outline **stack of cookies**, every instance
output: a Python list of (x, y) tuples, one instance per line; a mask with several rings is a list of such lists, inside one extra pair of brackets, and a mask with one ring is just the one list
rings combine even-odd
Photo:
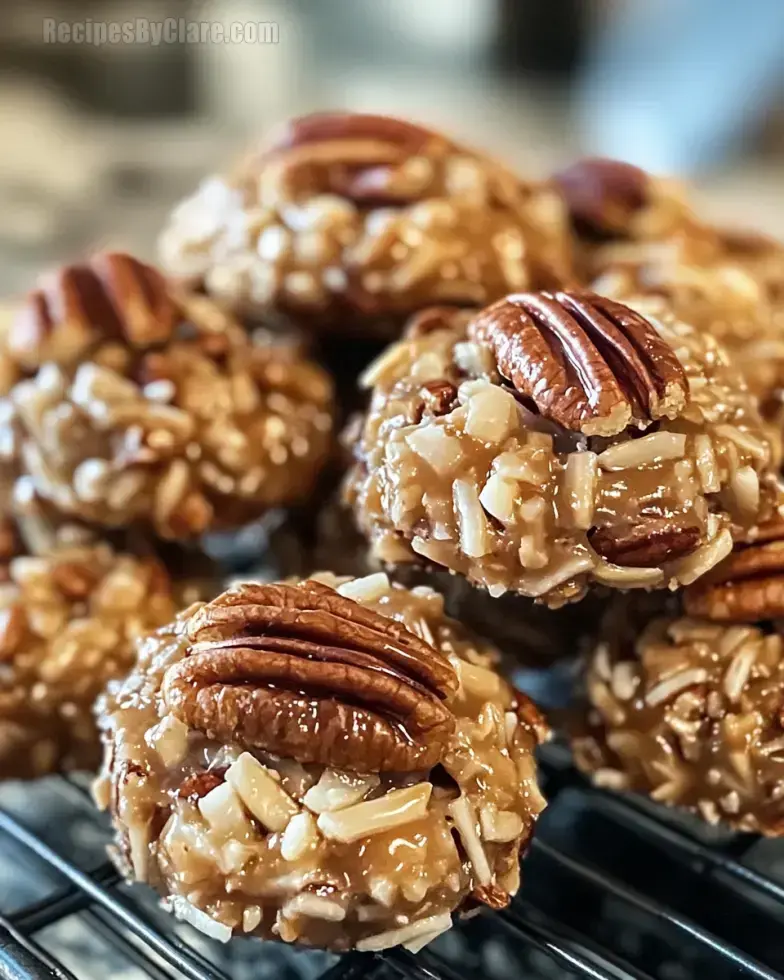
[[(160, 237), (161, 271), (123, 254), (100, 254), (54, 271), (19, 305), (3, 336), (0, 478), (5, 525), (0, 640), (0, 773), (12, 778), (95, 764), (99, 729), (105, 754), (94, 797), (113, 816), (122, 873), (157, 888), (171, 912), (221, 941), (239, 933), (337, 949), (419, 948), (450, 926), (453, 912), (507, 906), (520, 885), (519, 863), (545, 801), (537, 785), (534, 750), (550, 733), (539, 710), (502, 675), (508, 663), (586, 653), (569, 731), (577, 763), (601, 788), (636, 791), (738, 828), (774, 835), (784, 828), (784, 504), (779, 478), (784, 370), (784, 247), (765, 237), (704, 223), (677, 186), (620, 162), (585, 159), (545, 180), (526, 180), (488, 156), (411, 122), (337, 112), (295, 119), (176, 208)], [(204, 534), (235, 531), (272, 513), (321, 529), (296, 576), (272, 582), (211, 583), (195, 603), (181, 581), (197, 567)], [(285, 555), (258, 557), (286, 572)]]

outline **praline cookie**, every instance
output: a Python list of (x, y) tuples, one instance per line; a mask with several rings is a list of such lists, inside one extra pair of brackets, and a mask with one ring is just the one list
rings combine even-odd
[(477, 902), (502, 908), (519, 888), (519, 859), (545, 801), (537, 787), (533, 750), (547, 731), (535, 707), (494, 671), (494, 650), (444, 616), (442, 598), (429, 589), (405, 590), (379, 573), (360, 579), (338, 579), (326, 573), (297, 583), (239, 585), (208, 604), (195, 606), (140, 644), (138, 665), (125, 682), (113, 685), (98, 710), (106, 744), (105, 764), (96, 789), (98, 803), (112, 811), (124, 874), (157, 887), (171, 911), (219, 939), (242, 933), (331, 948), (375, 950), (402, 943), (416, 949), (450, 926), (452, 912)]
[(160, 240), (161, 261), (171, 274), (188, 278), (244, 316), (294, 319), (306, 332), (378, 339), (398, 336), (405, 316), (432, 303), (481, 306), (511, 291), (559, 285), (571, 278), (571, 258), (565, 207), (553, 184), (524, 181), (492, 159), (422, 126), (389, 117), (348, 113), (320, 113), (292, 120), (229, 175), (212, 177), (175, 210)]
[(133, 665), (135, 638), (168, 622), (176, 611), (170, 579), (159, 562), (116, 552), (107, 544), (62, 543), (44, 555), (15, 554), (2, 568), (3, 580), (0, 590), (0, 779), (30, 779), (55, 771), (96, 768), (102, 755), (92, 708), (107, 681), (123, 675)]
[(574, 741), (576, 761), (600, 786), (643, 792), (658, 802), (694, 810), (710, 823), (724, 822), (738, 829), (779, 837), (784, 829), (784, 641), (779, 626), (784, 616), (784, 532), (780, 523), (765, 527), (756, 543), (738, 549), (704, 581), (687, 589), (681, 602), (672, 599), (668, 604), (630, 597), (615, 601), (586, 666), (584, 727)]
[(667, 313), (648, 319), (633, 308), (589, 292), (514, 294), (476, 314), (442, 307), (417, 315), (404, 338), (389, 348), (367, 371), (363, 382), (373, 392), (344, 492), (378, 560), (392, 564), (414, 562), (444, 566), (498, 596), (510, 590), (555, 605), (581, 598), (592, 583), (621, 589), (678, 587), (697, 580), (731, 551), (734, 536), (746, 534), (771, 508), (774, 478), (770, 471), (771, 450), (756, 402), (718, 344)]
[(0, 479), (4, 485), (16, 484), (15, 507), (36, 497), (61, 515), (101, 527), (146, 526), (163, 538), (186, 539), (216, 528), (233, 527), (261, 516), (267, 509), (304, 502), (331, 451), (332, 385), (326, 373), (289, 344), (251, 336), (207, 298), (183, 293), (153, 268), (121, 253), (97, 255), (83, 265), (65, 266), (43, 281), (19, 309), (5, 339), (5, 356), (17, 365), (21, 375), (2, 401)]

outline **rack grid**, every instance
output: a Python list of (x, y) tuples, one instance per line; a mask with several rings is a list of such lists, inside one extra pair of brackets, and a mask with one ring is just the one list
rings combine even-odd
[(784, 980), (784, 850), (774, 841), (717, 830), (634, 797), (611, 794), (589, 786), (571, 766), (567, 749), (558, 744), (545, 747), (540, 761), (549, 804), (523, 867), (524, 888), (508, 910), (467, 918), (416, 956), (397, 949), (378, 954), (303, 952), (276, 943), (236, 940), (222, 947), (158, 910), (154, 894), (144, 886), (126, 886), (104, 853), (111, 836), (107, 821), (93, 810), (86, 781), (80, 777), (56, 777), (41, 784), (0, 790), (0, 979), (5, 980), (138, 980), (247, 980), (274, 977), (284, 980), (430, 980), (540, 978), (607, 980), (720, 980), (743, 977)]

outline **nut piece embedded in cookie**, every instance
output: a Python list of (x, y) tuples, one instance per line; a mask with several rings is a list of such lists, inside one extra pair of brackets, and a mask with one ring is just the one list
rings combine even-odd
[(683, 615), (677, 599), (629, 597), (614, 600), (587, 664), (585, 675), (585, 714), (573, 741), (576, 762), (601, 787), (645, 793), (659, 803), (692, 809), (710, 823), (724, 822), (739, 830), (778, 836), (784, 833), (781, 793), (784, 777), (784, 641), (774, 622), (751, 621), (751, 605), (745, 625), (731, 625), (720, 604), (700, 604), (699, 609), (719, 611), (718, 622), (685, 605), (690, 615)]
[(2, 479), (17, 482), (16, 505), (32, 490), (46, 504), (63, 515), (106, 527), (141, 522), (167, 538), (188, 538), (213, 528), (235, 526), (256, 518), (269, 508), (301, 501), (312, 488), (331, 445), (332, 395), (330, 379), (292, 345), (251, 337), (207, 298), (183, 294), (153, 269), (126, 255), (98, 255), (83, 265), (62, 268), (26, 299), (6, 337), (8, 356), (16, 358), (22, 376), (4, 398)]
[(621, 524), (592, 529), (588, 535), (591, 546), (597, 553), (614, 565), (641, 568), (655, 567), (692, 553), (699, 544), (701, 530), (695, 525), (681, 525), (674, 521), (663, 518), (646, 520), (641, 518), (639, 523), (626, 525)]
[(536, 707), (495, 672), (496, 651), (444, 615), (442, 596), (424, 587), (412, 591), (390, 584), (384, 573), (346, 580), (325, 573), (301, 582), (238, 585), (209, 604), (194, 607), (140, 644), (138, 665), (126, 681), (113, 685), (98, 707), (106, 748), (104, 768), (95, 788), (97, 803), (112, 810), (123, 873), (157, 885), (169, 910), (218, 939), (242, 933), (337, 949), (376, 950), (399, 944), (415, 950), (451, 926), (451, 913), (470, 903), (504, 907), (520, 885), (519, 860), (545, 802), (537, 786), (533, 750), (548, 734)]
[[(419, 314), (408, 333), (370, 366), (362, 380), (373, 392), (362, 429), (355, 438), (355, 461), (343, 493), (378, 560), (391, 564), (410, 562), (446, 567), (498, 596), (509, 590), (556, 606), (582, 597), (591, 582), (620, 589), (672, 588), (693, 583), (730, 553), (734, 535), (748, 532), (772, 511), (775, 480), (769, 436), (755, 401), (719, 346), (666, 312), (655, 318), (593, 293), (515, 294), (478, 313), (440, 310), (435, 318)], [(418, 329), (424, 317), (432, 329)]]
[(491, 347), (500, 375), (511, 382), (517, 391), (532, 403), (541, 415), (554, 421), (566, 429), (588, 435), (614, 436), (633, 424), (643, 429), (661, 417), (675, 418), (684, 409), (689, 387), (684, 369), (672, 349), (649, 322), (630, 308), (592, 293), (559, 292), (512, 295), (476, 315), (469, 327), (469, 339)]
[(552, 184), (525, 182), (493, 160), (419, 125), (383, 116), (346, 113), (322, 113), (293, 120), (259, 152), (253, 153), (230, 175), (213, 177), (176, 209), (159, 243), (163, 263), (172, 274), (188, 277), (240, 313), (253, 316), (292, 315), (309, 331), (382, 337), (398, 336), (402, 318), (429, 304), (483, 305), (514, 290), (556, 286), (572, 278), (565, 206)]
[(175, 612), (171, 582), (159, 562), (116, 553), (107, 545), (88, 543), (59, 544), (43, 555), (16, 554), (4, 568), (0, 614), (0, 778), (28, 779), (63, 770), (94, 769), (100, 761), (100, 744), (93, 717), (93, 702), (108, 680), (121, 676), (133, 665), (134, 638), (169, 621)]
[(780, 518), (760, 527), (753, 543), (737, 545), (733, 552), (704, 579), (687, 589), (684, 594), (684, 608), (689, 615), (697, 617), (703, 616), (716, 622), (747, 623), (784, 619), (784, 522)]

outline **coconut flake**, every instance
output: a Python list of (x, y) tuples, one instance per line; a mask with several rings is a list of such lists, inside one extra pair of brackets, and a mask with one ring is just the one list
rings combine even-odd
[(384, 796), (336, 811), (322, 813), (318, 818), (317, 825), (326, 838), (348, 843), (383, 832), (424, 817), (433, 788), (431, 783), (425, 782), (405, 788), (391, 791)]
[(448, 808), (455, 826), (459, 833), (464, 847), (480, 885), (489, 885), (492, 880), (492, 872), (477, 830), (477, 822), (473, 807), (467, 796), (462, 796), (449, 804)]
[(206, 936), (224, 943), (228, 942), (232, 936), (232, 929), (228, 926), (215, 920), (207, 913), (199, 909), (182, 896), (171, 896), (167, 901), (168, 907), (177, 919), (186, 922)]
[(272, 774), (248, 752), (243, 752), (226, 772), (226, 783), (231, 786), (251, 813), (266, 828), (273, 831), (283, 831), (290, 820), (300, 809), (292, 798), (284, 791)]
[(379, 777), (375, 775), (360, 776), (350, 773), (329, 769), (325, 769), (318, 781), (303, 797), (303, 803), (308, 809), (317, 814), (341, 809), (358, 803), (373, 789), (379, 785)]
[(391, 947), (402, 944), (407, 946), (425, 937), (429, 937), (428, 942), (451, 927), (451, 917), (449, 913), (443, 913), (422, 919), (403, 927), (378, 934), (358, 941), (355, 948), (360, 951), (378, 951)]

